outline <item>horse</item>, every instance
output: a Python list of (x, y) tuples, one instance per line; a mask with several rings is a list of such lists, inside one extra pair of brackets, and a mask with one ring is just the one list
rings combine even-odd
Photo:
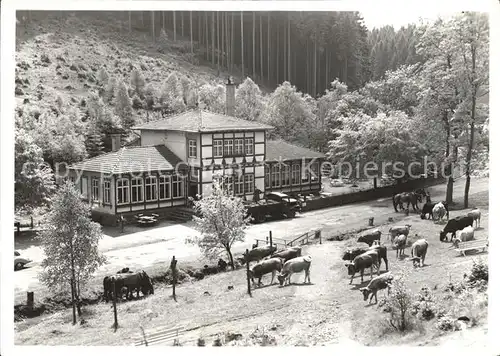
[(406, 203), (406, 209), (409, 209), (410, 202), (412, 205), (412, 207), (415, 212), (419, 210), (418, 203), (422, 203), (422, 195), (421, 193), (411, 192), (403, 192), (405, 193), (394, 194), (392, 198), (395, 211), (398, 212), (397, 206), (398, 207), (399, 205), (400, 209), (404, 209), (403, 204)]

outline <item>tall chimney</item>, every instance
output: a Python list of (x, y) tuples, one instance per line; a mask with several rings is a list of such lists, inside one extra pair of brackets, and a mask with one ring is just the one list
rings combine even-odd
[(115, 133), (110, 135), (111, 137), (112, 152), (114, 152), (118, 151), (121, 147), (121, 134), (117, 133)]
[(235, 114), (235, 87), (234, 83), (232, 83), (231, 79), (228, 75), (228, 80), (226, 84), (226, 115), (230, 116), (234, 116)]

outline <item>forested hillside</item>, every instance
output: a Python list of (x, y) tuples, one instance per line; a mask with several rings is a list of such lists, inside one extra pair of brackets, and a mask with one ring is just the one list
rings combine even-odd
[[(112, 12), (44, 13), (31, 11), (18, 14), (16, 65), (16, 208), (30, 210), (49, 198), (54, 189), (53, 170), (57, 162), (72, 163), (110, 150), (109, 133), (121, 132), (128, 143), (137, 137), (130, 129), (134, 124), (159, 117), (155, 109), (160, 105), (167, 114), (195, 108), (198, 104), (208, 110), (224, 113), (225, 93), (224, 82), (229, 74), (240, 84), (236, 92), (236, 115), (242, 118), (266, 122), (276, 127), (272, 136), (327, 153), (333, 162), (372, 159), (377, 162), (399, 160), (408, 163), (425, 159), (438, 162), (463, 164), (466, 176), (484, 168), (488, 153), (487, 106), (489, 41), (487, 16), (475, 13), (460, 14), (453, 20), (420, 27), (412, 26), (398, 30), (388, 27), (367, 32), (358, 13), (254, 12)], [(32, 166), (29, 175), (21, 174), (25, 162), (48, 162), (49, 167)]]

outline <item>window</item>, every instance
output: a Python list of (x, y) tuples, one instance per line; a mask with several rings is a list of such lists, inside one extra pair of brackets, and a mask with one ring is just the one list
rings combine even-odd
[(98, 202), (99, 200), (99, 186), (100, 182), (98, 178), (93, 178), (92, 181), (92, 201)]
[(128, 179), (118, 179), (117, 182), (117, 202), (118, 204), (122, 204), (129, 203), (129, 183)]
[(234, 152), (236, 156), (240, 156), (244, 155), (244, 139), (235, 139), (234, 142), (235, 152)]
[(131, 181), (131, 191), (132, 195), (131, 199), (132, 203), (137, 202), (141, 202), (144, 200), (143, 195), (143, 179), (141, 178), (133, 178)]
[(145, 183), (145, 187), (146, 201), (153, 201), (157, 200), (157, 178), (154, 176), (150, 176), (146, 178)]
[(293, 164), (292, 169), (292, 185), (296, 185), (300, 184), (300, 164)]
[(82, 177), (81, 180), (81, 191), (84, 199), (88, 199), (88, 178), (86, 177)]
[(233, 139), (226, 139), (228, 140), (224, 140), (224, 156), (233, 156), (234, 152)]
[(281, 167), (282, 182), (282, 186), (289, 186), (290, 184), (290, 169), (289, 165), (285, 164), (282, 164)]
[(213, 156), (216, 157), (222, 157), (223, 153), (223, 140), (213, 140)]
[(189, 140), (188, 144), (189, 148), (189, 157), (192, 158), (196, 158), (197, 156), (197, 141), (195, 140)]
[(255, 192), (254, 191), (254, 186), (255, 188), (254, 181), (254, 174), (245, 174), (244, 178), (245, 182), (244, 181), (245, 188), (244, 186), (245, 192), (246, 194)]
[(272, 166), (271, 171), (271, 184), (273, 188), (281, 186), (280, 185), (280, 169), (279, 164), (276, 164)]
[(172, 176), (172, 197), (175, 198), (183, 197), (183, 182), (182, 178), (176, 175)]
[(235, 195), (240, 195), (244, 194), (244, 175), (240, 174), (238, 175), (237, 175), (234, 181), (234, 191)]
[(270, 188), (271, 187), (270, 180), (270, 170), (269, 165), (266, 164), (265, 167), (265, 186), (266, 188)]
[(159, 192), (160, 200), (162, 200), (169, 199), (171, 196), (170, 192), (171, 180), (171, 176), (160, 176), (159, 179)]
[(310, 177), (311, 183), (317, 183), (319, 180), (319, 165), (318, 163), (314, 163), (310, 165)]
[(228, 193), (229, 194), (233, 195), (234, 194), (233, 185), (234, 181), (233, 176), (225, 176), (223, 180), (223, 187)]
[(104, 198), (103, 196), (104, 203), (109, 204), (111, 203), (111, 181), (109, 180), (105, 180), (104, 183)]
[(253, 155), (254, 153), (254, 139), (252, 138), (246, 138), (245, 141), (245, 151), (246, 155)]

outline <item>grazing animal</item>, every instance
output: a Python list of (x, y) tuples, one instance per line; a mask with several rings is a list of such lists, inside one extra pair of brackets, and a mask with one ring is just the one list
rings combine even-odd
[(220, 258), (218, 261), (218, 265), (219, 271), (225, 271), (228, 265), (228, 263), (222, 259)]
[(404, 255), (404, 251), (406, 247), (407, 239), (407, 235), (401, 234), (395, 238), (393, 243), (395, 248), (396, 248), (396, 257), (400, 257)]
[(480, 225), (481, 215), (481, 211), (477, 208), (468, 213), (467, 216), (472, 217), (476, 223), (476, 227), (477, 229)]
[(291, 247), (281, 251), (275, 253), (270, 257), (273, 258), (278, 257), (283, 259), (284, 261), (285, 262), (291, 259), (301, 256), (301, 247), (299, 246), (294, 246), (296, 247)]
[(460, 216), (453, 219), (450, 219), (447, 223), (444, 228), (440, 233), (440, 241), (448, 240), (447, 233), (451, 233), (452, 240), (455, 236), (456, 238), (456, 232), (463, 229), (468, 226), (473, 226), (473, 221), (474, 221), (473, 217), (467, 216)]
[(112, 277), (116, 278), (115, 279), (115, 283), (117, 295), (117, 299), (121, 299), (122, 295), (121, 296), (121, 291), (123, 284), (121, 280), (117, 279), (117, 276), (107, 276), (103, 278), (104, 297), (106, 302), (107, 302), (113, 298), (113, 286)]
[(429, 201), (427, 201), (423, 206), (421, 212), (421, 219), (429, 219), (432, 217), (433, 219), (433, 209), (436, 204), (437, 203), (432, 203)]
[(388, 270), (388, 265), (387, 250), (387, 246), (377, 245), (374, 244), (373, 246), (369, 247), (368, 251), (369, 250), (373, 250), (377, 251), (378, 255), (378, 263), (380, 268), (381, 266), (381, 260), (383, 259), (385, 263), (386, 269), (387, 272)]
[(203, 270), (203, 272), (205, 276), (209, 275), (216, 274), (219, 272), (219, 267), (218, 265), (214, 265), (208, 266), (210, 265), (204, 265)]
[(452, 242), (455, 247), (458, 248), (459, 243), (462, 242), (470, 241), (474, 239), (474, 229), (472, 226), (468, 226), (463, 229), (456, 232), (456, 238), (452, 238)]
[(393, 278), (392, 274), (387, 273), (377, 276), (371, 280), (367, 286), (360, 289), (364, 297), (365, 302), (371, 294), (370, 300), (369, 301), (369, 305), (375, 296), (375, 304), (379, 303), (378, 302), (377, 297), (377, 291), (387, 288), (389, 294)]
[(281, 258), (277, 257), (274, 258), (266, 259), (259, 262), (252, 267), (249, 271), (249, 277), (255, 286), (254, 278), (258, 278), (258, 285), (261, 285), (261, 279), (265, 274), (272, 273), (272, 276), (270, 284), (272, 284), (276, 275), (276, 271), (281, 272), (283, 266), (283, 262)]
[(409, 209), (410, 204), (412, 205), (413, 211), (415, 211), (419, 210), (418, 203), (423, 201), (422, 200), (422, 195), (418, 193), (414, 192), (406, 192), (404, 193), (394, 194), (392, 198), (393, 204), (396, 213), (397, 211), (398, 213), (398, 205), (400, 209), (404, 209), (403, 204), (407, 203), (406, 204), (406, 209)]
[(444, 205), (440, 202), (439, 202), (433, 207), (432, 214), (433, 220), (436, 220), (441, 221), (444, 217), (447, 211), (447, 210)]
[(370, 268), (371, 274), (371, 278), (373, 278), (373, 266), (375, 265), (377, 267), (377, 271), (379, 274), (380, 266), (378, 263), (379, 255), (376, 250), (368, 250), (368, 251), (354, 258), (354, 260), (344, 265), (348, 268), (348, 273), (351, 277), (350, 284), (352, 284), (353, 279), (356, 273), (359, 272), (361, 276), (361, 281), (363, 284), (364, 269)]
[(293, 273), (298, 273), (304, 271), (305, 275), (304, 280), (304, 285), (307, 279), (309, 283), (311, 283), (310, 278), (310, 270), (312, 259), (311, 255), (297, 257), (287, 261), (283, 266), (281, 273), (278, 275), (278, 279), (281, 286), (286, 285), (287, 280), (290, 285), (290, 278)]
[(391, 243), (393, 243), (395, 238), (396, 237), (400, 235), (404, 235), (408, 236), (409, 233), (411, 228), (411, 225), (407, 224), (403, 226), (394, 226), (389, 229), (389, 233), (391, 237)]
[(412, 244), (411, 251), (411, 259), (416, 267), (418, 263), (422, 268), (424, 265), (425, 259), (428, 248), (428, 242), (424, 239), (423, 238), (416, 241)]
[(378, 228), (377, 229), (371, 230), (367, 232), (365, 232), (358, 238), (357, 242), (366, 243), (369, 245), (367, 246), (372, 246), (373, 242), (376, 240), (380, 240), (382, 233)]
[(135, 290), (137, 293), (137, 299), (139, 296), (139, 291), (141, 291), (145, 297), (150, 294), (154, 294), (154, 288), (150, 278), (144, 270), (135, 273), (123, 275), (120, 277), (123, 281), (123, 287), (127, 287), (127, 299), (131, 299)]
[(276, 252), (277, 248), (275, 244), (274, 246), (269, 245), (265, 245), (267, 246), (256, 247), (249, 251), (248, 255), (244, 255), (246, 260), (250, 262), (257, 261), (259, 261), (265, 257), (269, 256)]
[(347, 261), (351, 261), (356, 257), (364, 253), (369, 249), (365, 248), (358, 248), (360, 247), (354, 249), (350, 249), (344, 252), (344, 254), (342, 258), (342, 260)]

